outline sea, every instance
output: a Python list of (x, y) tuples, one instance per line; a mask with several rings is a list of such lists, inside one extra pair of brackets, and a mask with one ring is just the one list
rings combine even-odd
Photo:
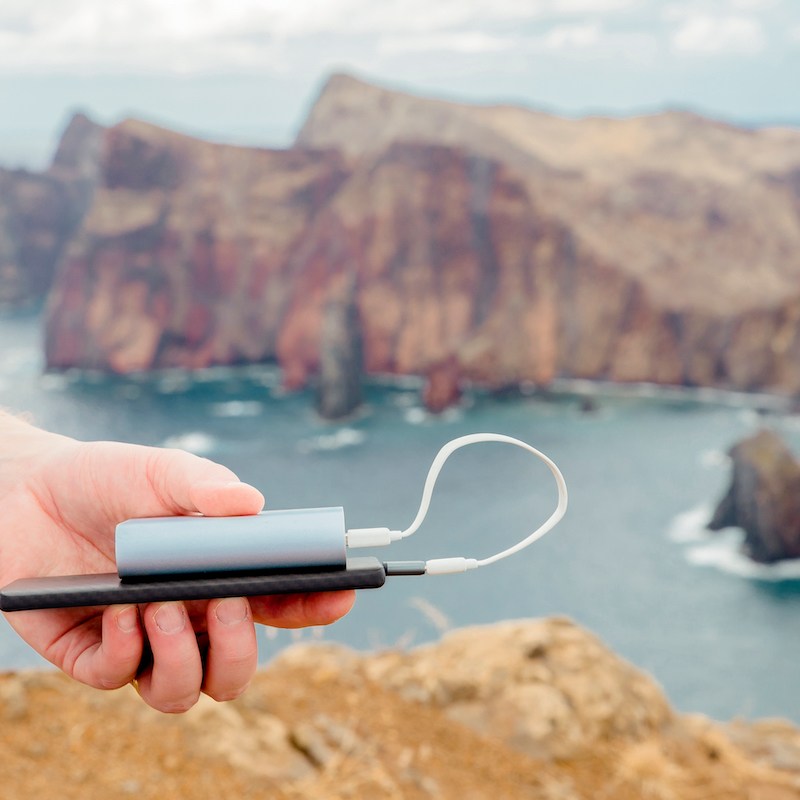
[[(407, 527), (416, 513), (425, 476), (438, 449), (452, 438), (474, 432), (497, 432), (523, 439), (551, 456), (561, 466), (570, 490), (570, 507), (563, 522), (537, 544), (504, 561), (462, 575), (389, 578), (385, 588), (360, 592), (353, 612), (332, 626), (291, 632), (261, 628), (260, 647), (264, 662), (295, 641), (337, 641), (362, 650), (409, 648), (437, 640), (451, 629), (511, 619), (564, 615), (589, 629), (624, 658), (653, 675), (678, 710), (700, 712), (720, 720), (780, 716), (800, 723), (800, 564), (759, 567), (740, 555), (741, 532), (732, 529), (712, 536), (703, 529), (730, 478), (729, 447), (764, 425), (775, 429), (800, 452), (800, 419), (771, 399), (714, 392), (667, 391), (645, 386), (626, 388), (560, 381), (551, 391), (499, 396), (470, 391), (462, 406), (434, 417), (422, 409), (419, 381), (375, 378), (367, 384), (365, 409), (347, 423), (335, 424), (317, 418), (311, 392), (285, 394), (277, 366), (261, 365), (190, 372), (175, 370), (122, 378), (81, 372), (45, 373), (38, 316), (34, 313), (0, 317), (0, 406), (30, 413), (42, 427), (85, 440), (108, 439), (183, 448), (224, 463), (263, 492), (270, 508), (344, 506), (348, 527)], [(480, 559), (512, 544), (536, 528), (556, 506), (556, 490), (548, 470), (525, 451), (497, 444), (482, 444), (459, 451), (447, 463), (435, 491), (429, 516), (416, 535), (375, 555), (410, 560), (461, 555)], [(0, 669), (35, 667), (45, 663), (0, 621)], [(0, 508), (0, 536), (26, 535), (3, 527)]]

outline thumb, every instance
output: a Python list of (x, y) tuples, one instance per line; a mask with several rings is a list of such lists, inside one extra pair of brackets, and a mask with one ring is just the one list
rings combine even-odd
[(264, 498), (257, 489), (240, 481), (230, 469), (222, 465), (181, 450), (149, 447), (128, 444), (104, 442), (82, 445), (87, 449), (84, 462), (92, 475), (92, 486), (102, 489), (106, 506), (116, 521), (138, 517), (200, 513), (211, 516), (248, 515), (257, 513), (264, 507)]
[(248, 515), (258, 513), (264, 507), (264, 498), (257, 489), (240, 481), (230, 469), (222, 465), (181, 450), (150, 448), (146, 460), (145, 478), (152, 488), (156, 497), (170, 513), (191, 513), (198, 512), (210, 516)]

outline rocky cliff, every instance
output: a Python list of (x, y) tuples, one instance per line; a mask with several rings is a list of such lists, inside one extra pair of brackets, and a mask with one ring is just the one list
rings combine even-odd
[[(538, 330), (535, 342), (554, 354), (554, 371), (559, 375), (751, 389), (764, 388), (795, 393), (800, 387), (798, 316), (800, 312), (800, 194), (796, 178), (800, 164), (800, 130), (744, 130), (685, 113), (672, 112), (628, 119), (564, 119), (520, 108), (447, 103), (372, 86), (346, 76), (334, 76), (324, 88), (299, 135), (298, 145), (336, 147), (356, 159), (378, 153), (400, 140), (436, 143), (504, 164), (539, 214), (528, 216), (537, 226), (542, 215), (569, 234), (570, 248), (557, 256), (555, 273), (545, 280), (558, 323)], [(583, 279), (575, 284), (576, 263)]]
[(325, 310), (344, 285), (352, 285), (362, 334), (364, 366), (368, 372), (428, 374), (432, 406), (456, 397), (465, 379), (495, 388), (522, 383), (545, 384), (555, 376), (692, 385), (798, 393), (800, 383), (800, 132), (786, 129), (751, 131), (676, 112), (629, 119), (563, 119), (519, 108), (471, 106), (421, 98), (336, 75), (326, 84), (291, 151), (272, 151), (212, 145), (132, 120), (106, 131), (100, 150), (100, 188), (60, 267), (47, 314), (47, 356), (50, 367), (81, 366), (124, 372), (166, 366), (196, 366), (278, 358), (292, 387), (319, 374)]
[(785, 722), (717, 724), (701, 717), (676, 715), (652, 680), (612, 654), (595, 638), (564, 619), (504, 623), (451, 633), (439, 644), (412, 651), (363, 656), (334, 645), (295, 646), (258, 676), (244, 697), (225, 705), (205, 699), (183, 718), (160, 715), (144, 707), (129, 687), (106, 695), (45, 672), (0, 676), (0, 712), (5, 736), (0, 778), (6, 794), (20, 800), (47, 797), (105, 800), (109, 797), (266, 798), (273, 800), (405, 799), (480, 800), (491, 797), (538, 800), (682, 800), (716, 797), (728, 800), (791, 800), (800, 796), (800, 732)]
[(52, 283), (56, 266), (66, 245), (80, 223), (89, 205), (97, 173), (96, 149), (101, 128), (79, 113), (71, 120), (64, 133), (50, 169), (41, 174), (20, 170), (11, 171), (0, 169), (0, 309), (36, 304), (44, 299)]

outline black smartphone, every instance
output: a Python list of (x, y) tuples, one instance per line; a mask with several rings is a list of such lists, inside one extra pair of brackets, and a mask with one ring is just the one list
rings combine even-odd
[(38, 609), (97, 606), (126, 603), (141, 603), (172, 600), (192, 600), (228, 597), (320, 592), (353, 589), (381, 588), (386, 580), (386, 567), (374, 557), (348, 558), (345, 568), (308, 571), (279, 571), (255, 574), (209, 574), (171, 579), (124, 581), (115, 573), (19, 579), (0, 589), (0, 610), (8, 612)]

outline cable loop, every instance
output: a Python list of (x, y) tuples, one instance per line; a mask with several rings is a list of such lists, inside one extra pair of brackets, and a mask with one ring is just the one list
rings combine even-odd
[[(468, 567), (488, 565), (518, 552), (538, 540), (551, 530), (564, 516), (568, 503), (568, 495), (566, 483), (557, 465), (545, 454), (523, 441), (503, 434), (479, 433), (456, 438), (444, 445), (437, 454), (429, 470), (424, 486), (419, 510), (412, 524), (400, 534), (400, 538), (407, 538), (417, 531), (426, 517), (437, 478), (445, 462), (453, 452), (468, 445), (485, 442), (496, 442), (510, 444), (530, 452), (546, 464), (555, 479), (558, 491), (558, 501), (556, 509), (542, 525), (518, 543), (489, 557), (479, 560), (465, 559), (472, 562)], [(436, 562), (447, 562), (455, 559), (437, 559)], [(433, 565), (434, 561), (427, 564)]]

